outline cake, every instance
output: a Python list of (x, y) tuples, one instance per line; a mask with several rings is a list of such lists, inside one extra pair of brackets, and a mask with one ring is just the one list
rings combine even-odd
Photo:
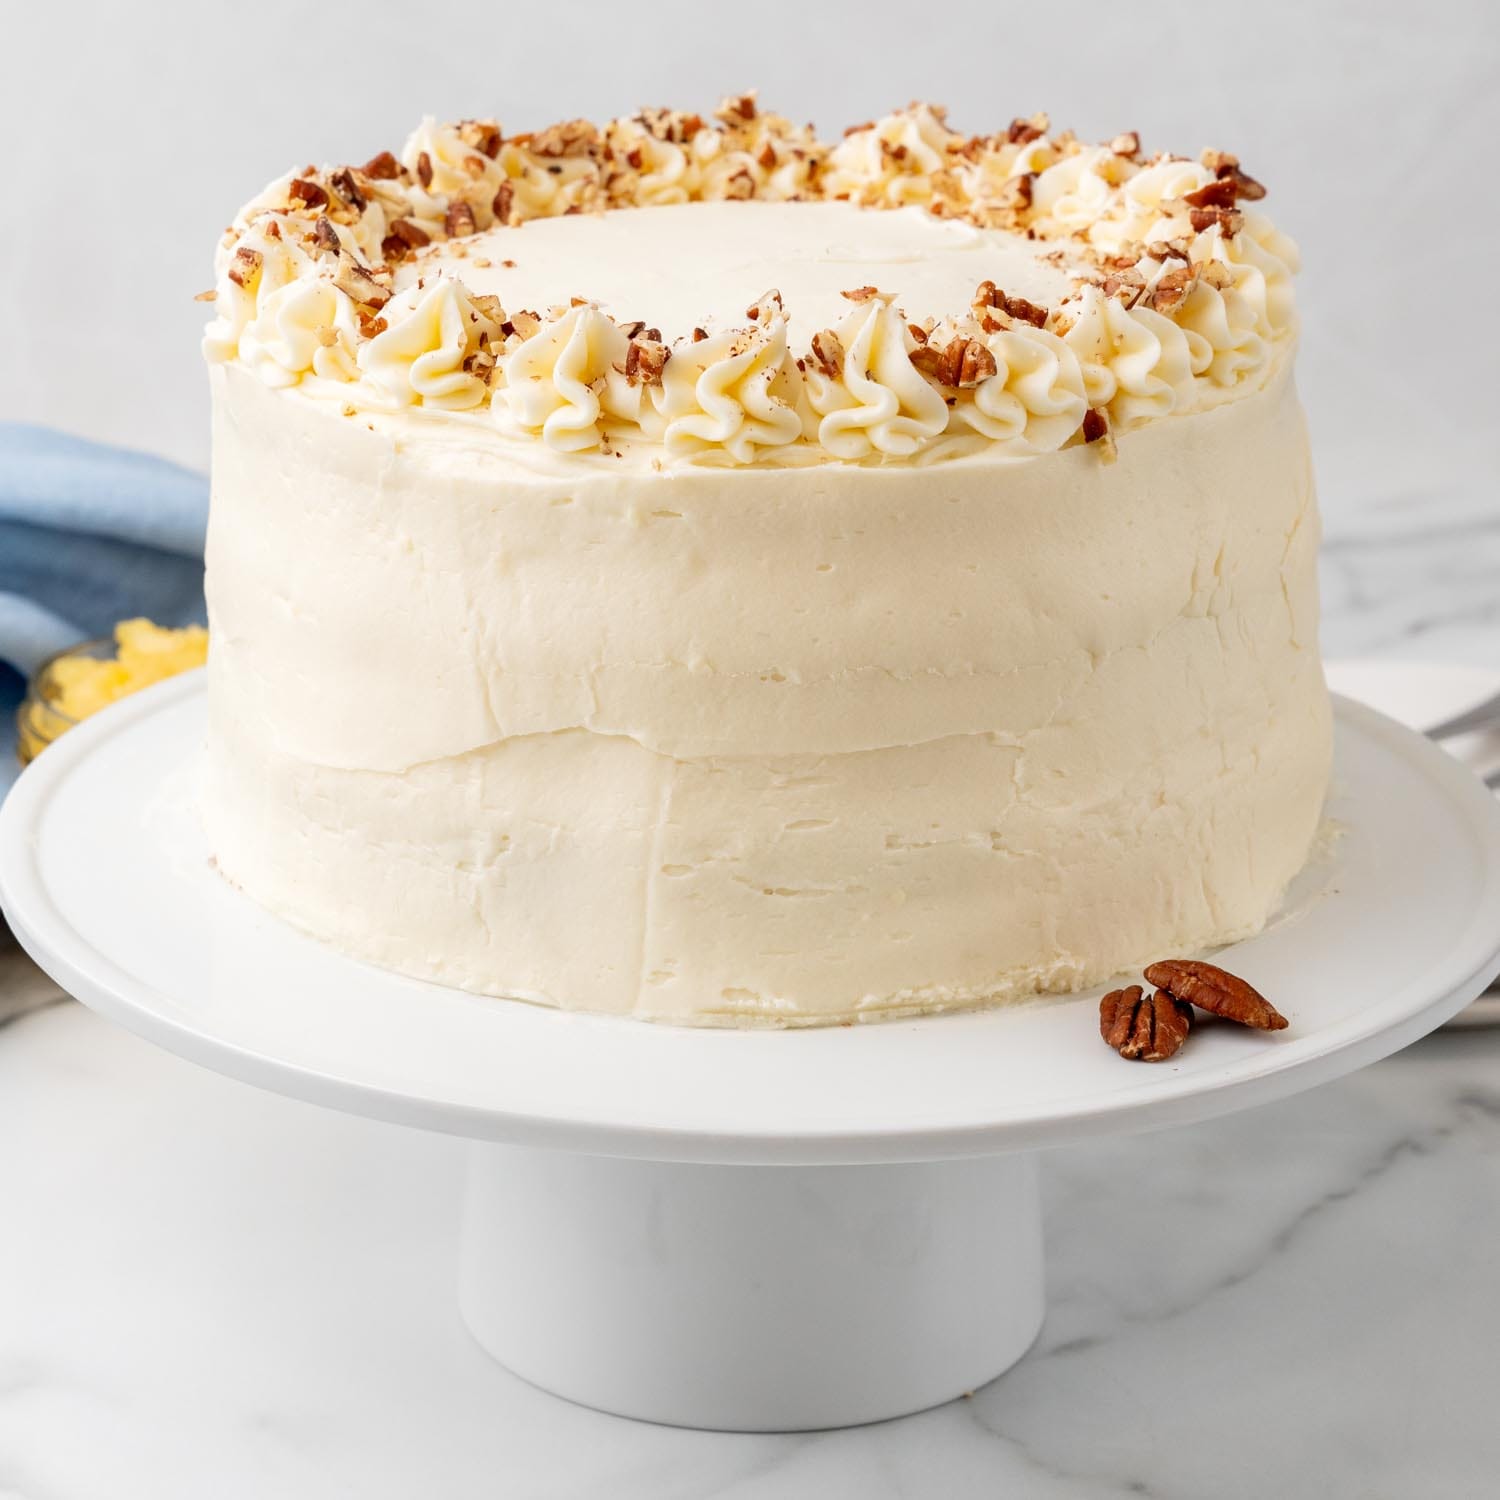
[(743, 96), (707, 120), (667, 110), (507, 137), (493, 121), (423, 122), (400, 155), (278, 178), (225, 233), (206, 344), (214, 408), (205, 823), (218, 869), (259, 904), (359, 960), (486, 995), (648, 1020), (733, 1026), (826, 1024), (985, 1006), (1085, 987), (1164, 955), (1204, 950), (1259, 931), (1310, 852), (1329, 776), (1331, 717), (1317, 650), (1316, 511), (1307, 437), (1293, 382), (1295, 248), (1255, 206), (1265, 191), (1228, 153), (1147, 154), (1134, 133), (1091, 147), (1037, 117), (973, 138), (916, 104), (828, 143)]

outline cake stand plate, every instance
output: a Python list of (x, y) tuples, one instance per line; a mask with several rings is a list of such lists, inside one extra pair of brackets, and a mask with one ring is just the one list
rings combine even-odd
[(192, 807), (206, 712), (200, 673), (137, 694), (72, 731), (32, 764), (0, 809), (0, 902), (23, 945), (59, 983), (93, 1008), (181, 1055), (247, 1081), (329, 1106), (473, 1139), (460, 1283), (465, 1316), (480, 1342), (512, 1369), (543, 1387), (613, 1412), (696, 1426), (760, 1431), (842, 1425), (912, 1412), (982, 1385), (1022, 1356), (1041, 1324), (1043, 1272), (1035, 1149), (1105, 1134), (1183, 1124), (1285, 1096), (1396, 1051), (1457, 1012), (1500, 970), (1500, 808), (1468, 772), (1422, 738), (1365, 708), (1338, 700), (1331, 834), (1269, 929), (1222, 960), (1266, 990), (1293, 1024), (1273, 1037), (1208, 1023), (1170, 1064), (1126, 1064), (1098, 1041), (1097, 991), (985, 1013), (786, 1033), (697, 1030), (559, 1013), (408, 980), (348, 959), (263, 912), (215, 874)]

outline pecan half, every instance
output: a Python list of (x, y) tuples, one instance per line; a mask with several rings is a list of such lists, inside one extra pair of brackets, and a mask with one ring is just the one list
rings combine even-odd
[(1167, 991), (1176, 999), (1193, 1004), (1215, 1015), (1256, 1029), (1281, 1030), (1288, 1026), (1288, 1020), (1256, 990), (1244, 980), (1213, 964), (1197, 960), (1169, 959), (1152, 964), (1144, 972), (1147, 981)]
[(1105, 994), (1100, 1003), (1100, 1030), (1104, 1041), (1126, 1059), (1152, 1062), (1170, 1059), (1180, 1050), (1186, 1040), (1191, 1024), (1191, 1009), (1160, 988), (1148, 998), (1139, 984)]

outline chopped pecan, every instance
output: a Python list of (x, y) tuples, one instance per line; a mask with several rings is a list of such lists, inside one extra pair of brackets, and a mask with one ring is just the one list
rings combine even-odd
[(1205, 150), (1200, 159), (1202, 164), (1214, 172), (1218, 179), (1231, 179), (1234, 183), (1237, 196), (1251, 202), (1265, 197), (1266, 189), (1260, 182), (1244, 173), (1236, 156), (1226, 152)]
[(777, 155), (774, 144), (768, 140), (763, 145), (756, 158), (760, 166), (767, 171), (774, 169), (777, 164)]
[(195, 294), (193, 301), (200, 302), (211, 303), (217, 300), (217, 290), (211, 289), (206, 291)]
[(723, 191), (725, 198), (734, 201), (744, 201), (754, 197), (757, 186), (755, 178), (748, 168), (740, 167), (725, 179)]
[(461, 140), (490, 159), (496, 158), (502, 143), (502, 135), (498, 123), (492, 120), (463, 120), (457, 127)]
[(1191, 261), (1190, 242), (1184, 238), (1176, 238), (1171, 240), (1155, 241), (1146, 246), (1145, 253), (1155, 259), (1161, 261), (1172, 259)]
[(336, 253), (341, 249), (341, 243), (336, 228), (327, 216), (323, 214), (315, 223), (313, 235), (315, 245), (321, 251)]
[(842, 373), (845, 354), (841, 341), (833, 330), (823, 330), (814, 334), (811, 341), (811, 357), (818, 371), (829, 380), (837, 379)]
[(758, 324), (779, 316), (784, 316), (784, 306), (779, 290), (772, 288), (763, 293), (760, 298), (746, 309), (746, 316), (753, 322)]
[(1033, 200), (1035, 174), (1028, 172), (1011, 177), (1002, 184), (997, 195), (996, 202), (999, 207), (1019, 213), (1030, 207)]
[(532, 135), (529, 144), (535, 155), (551, 158), (560, 158), (586, 155), (598, 139), (596, 127), (585, 119), (574, 119), (552, 125)]
[(360, 333), (363, 337), (373, 339), (386, 330), (388, 326), (387, 321), (384, 317), (375, 315), (363, 309), (357, 309)]
[(492, 211), (497, 221), (502, 224), (510, 224), (514, 200), (514, 189), (510, 181), (501, 183), (492, 202)]
[(1160, 312), (1169, 313), (1181, 305), (1190, 293), (1197, 278), (1194, 268), (1190, 265), (1177, 264), (1162, 273), (1150, 289), (1147, 299), (1151, 307)]
[(461, 199), (453, 199), (445, 210), (444, 223), (445, 231), (450, 239), (474, 234), (476, 229), (476, 221), (474, 211), (470, 204)]
[(508, 336), (513, 334), (524, 340), (529, 339), (537, 333), (541, 326), (541, 319), (534, 311), (522, 310), (510, 316), (508, 321), (501, 325), (501, 331)]
[(957, 335), (944, 345), (928, 344), (912, 352), (911, 363), (918, 369), (944, 386), (959, 388), (972, 388), (997, 373), (998, 367), (993, 354), (982, 341)]
[(840, 295), (847, 300), (856, 303), (863, 303), (879, 297), (879, 290), (871, 284), (842, 291)]
[(239, 246), (235, 250), (227, 270), (227, 275), (231, 282), (245, 289), (249, 290), (261, 271), (263, 260), (261, 252), (247, 246)]
[(987, 280), (980, 283), (973, 300), (973, 307), (998, 309), (1014, 320), (1025, 322), (1039, 328), (1045, 327), (1049, 314), (1048, 309), (1034, 304), (1023, 298), (1010, 296), (992, 282)]
[(382, 151), (365, 163), (361, 169), (365, 176), (375, 180), (392, 180), (399, 177), (402, 169), (396, 157), (389, 151)]
[(665, 365), (671, 354), (666, 346), (658, 339), (633, 338), (628, 345), (624, 366), (624, 372), (629, 385), (661, 385)]
[(430, 243), (430, 236), (418, 225), (409, 219), (397, 218), (389, 224), (390, 237), (394, 238), (410, 249), (420, 248)]
[(1202, 232), (1217, 226), (1223, 237), (1230, 238), (1239, 233), (1243, 226), (1243, 215), (1239, 210), (1223, 208), (1190, 208), (1190, 222), (1194, 232)]
[(326, 207), (329, 201), (327, 190), (319, 184), (305, 178), (293, 178), (288, 185), (289, 196), (296, 202), (306, 207)]
[(1124, 157), (1133, 158), (1140, 154), (1141, 144), (1139, 133), (1135, 131), (1130, 131), (1119, 134), (1110, 141), (1109, 148), (1113, 154)]
[(1246, 981), (1213, 964), (1197, 960), (1169, 959), (1152, 964), (1144, 972), (1147, 982), (1158, 986), (1180, 1001), (1193, 1004), (1213, 1014), (1252, 1028), (1268, 1030), (1283, 1030), (1290, 1024), (1279, 1011)]
[(471, 294), (470, 299), (475, 309), (483, 316), (498, 325), (505, 321), (506, 315), (499, 298), (492, 294)]
[(755, 120), (757, 113), (756, 92), (752, 90), (739, 96), (729, 96), (723, 99), (719, 107), (715, 112), (717, 118), (727, 124), (746, 123)]
[(1113, 440), (1107, 415), (1103, 409), (1091, 406), (1085, 411), (1082, 421), (1081, 431), (1085, 443), (1090, 444), (1098, 442), (1112, 445)]
[(1016, 118), (1012, 120), (1006, 131), (1006, 141), (1015, 144), (1027, 144), (1045, 135), (1050, 127), (1050, 119), (1046, 113), (1040, 112), (1027, 119)]
[(1234, 285), (1234, 274), (1226, 264), (1217, 260), (1210, 260), (1199, 264), (1196, 268), (1201, 281), (1217, 290), (1222, 290)]
[(1183, 199), (1190, 207), (1203, 208), (1233, 208), (1237, 193), (1235, 181), (1232, 177), (1222, 177), (1183, 195)]
[(1126, 1059), (1152, 1062), (1170, 1059), (1180, 1050), (1186, 1040), (1191, 1024), (1191, 1009), (1160, 988), (1148, 998), (1139, 984), (1105, 994), (1100, 1003), (1100, 1030), (1104, 1041)]
[(332, 284), (349, 295), (356, 304), (364, 304), (378, 309), (390, 300), (391, 292), (376, 279), (348, 253), (340, 253), (338, 271)]
[(1131, 266), (1111, 271), (1103, 280), (1101, 288), (1106, 297), (1119, 297), (1127, 307), (1133, 306), (1145, 291), (1146, 281), (1144, 274), (1137, 267)]
[(416, 166), (416, 175), (423, 189), (430, 189), (433, 178), (433, 169), (430, 154), (424, 151), (418, 154)]
[(362, 211), (366, 205), (367, 201), (354, 176), (352, 169), (348, 167), (342, 167), (330, 175), (330, 184), (341, 199), (357, 212)]

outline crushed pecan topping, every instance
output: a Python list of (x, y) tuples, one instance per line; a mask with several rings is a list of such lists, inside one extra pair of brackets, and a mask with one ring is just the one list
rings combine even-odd
[(1288, 1021), (1268, 1000), (1244, 980), (1213, 964), (1196, 960), (1170, 959), (1154, 963), (1144, 971), (1147, 981), (1162, 988), (1178, 1000), (1195, 1005), (1213, 1014), (1255, 1029), (1280, 1030), (1288, 1026)]
[(1243, 214), (1236, 209), (1218, 208), (1191, 208), (1190, 213), (1190, 222), (1194, 232), (1203, 232), (1217, 225), (1224, 238), (1232, 238), (1243, 228)]
[(867, 302), (880, 296), (879, 290), (875, 286), (866, 285), (859, 287), (842, 291), (840, 295), (847, 300), (857, 304)]
[(1183, 199), (1190, 207), (1203, 208), (1233, 208), (1237, 195), (1236, 183), (1232, 177), (1222, 177), (1183, 195)]
[(1153, 1062), (1170, 1059), (1180, 1050), (1187, 1038), (1191, 1023), (1191, 1009), (1160, 988), (1148, 997), (1139, 984), (1105, 994), (1100, 1003), (1100, 1030), (1104, 1041), (1126, 1059)]
[(661, 339), (656, 329), (646, 331), (656, 337), (632, 338), (628, 346), (623, 371), (630, 385), (659, 386), (662, 382), (664, 368), (671, 353)]
[(497, 156), (502, 142), (502, 135), (498, 123), (492, 120), (465, 120), (460, 122), (457, 128), (460, 138), (467, 144), (488, 158), (493, 159)]
[(259, 275), (263, 262), (262, 253), (247, 246), (239, 246), (235, 250), (227, 271), (228, 278), (238, 286), (248, 290)]
[(529, 310), (521, 310), (510, 317), (501, 327), (501, 332), (508, 337), (513, 335), (523, 340), (531, 339), (541, 328), (541, 320), (538, 314)]
[(341, 200), (357, 213), (365, 209), (367, 198), (357, 183), (352, 168), (342, 167), (333, 172), (329, 179), (330, 184)]
[(811, 357), (815, 367), (828, 380), (838, 379), (842, 372), (845, 354), (841, 341), (833, 331), (825, 329), (814, 334), (811, 341)]
[(376, 180), (393, 180), (399, 178), (403, 169), (395, 156), (388, 150), (379, 153), (364, 164), (361, 170), (366, 177)]
[(529, 148), (538, 156), (549, 158), (560, 158), (587, 155), (598, 139), (598, 131), (592, 123), (583, 119), (574, 119), (553, 125), (531, 135), (528, 139)]
[(912, 365), (942, 385), (962, 389), (972, 388), (985, 379), (996, 374), (998, 369), (994, 355), (982, 341), (957, 335), (944, 345), (929, 343), (915, 350), (910, 357)]
[(1217, 290), (1223, 290), (1236, 284), (1234, 274), (1226, 264), (1216, 259), (1198, 264), (1197, 268), (1199, 279), (1207, 285)]
[(499, 298), (492, 294), (471, 294), (470, 300), (476, 310), (482, 315), (498, 326), (504, 322), (506, 315)]
[(1250, 201), (1255, 201), (1265, 197), (1267, 191), (1262, 184), (1241, 170), (1238, 157), (1230, 153), (1210, 150), (1202, 152), (1201, 163), (1214, 172), (1218, 179), (1232, 179), (1235, 184), (1237, 197)]
[(1139, 133), (1134, 131), (1120, 133), (1109, 142), (1109, 149), (1116, 155), (1129, 158), (1133, 158), (1139, 155), (1141, 148), (1141, 143)]
[(1017, 118), (1012, 120), (1005, 134), (1005, 140), (1012, 144), (1028, 144), (1046, 135), (1050, 127), (1050, 117), (1044, 112), (1038, 112), (1027, 119)]
[(327, 190), (319, 184), (306, 178), (293, 178), (288, 185), (288, 193), (293, 200), (309, 208), (324, 208), (330, 200)]
[(1102, 408), (1090, 407), (1085, 411), (1082, 421), (1081, 431), (1085, 444), (1101, 443), (1112, 450), (1113, 440), (1107, 415)]
[(391, 292), (377, 280), (347, 252), (340, 252), (339, 265), (333, 284), (348, 295), (357, 304), (363, 304), (377, 309), (390, 300)]
[(756, 92), (752, 90), (743, 94), (724, 98), (715, 113), (716, 118), (727, 124), (739, 124), (751, 122), (757, 117)]
[(387, 320), (382, 316), (375, 315), (364, 309), (357, 309), (358, 322), (361, 335), (368, 339), (373, 339), (388, 328)]
[(199, 302), (211, 303), (217, 300), (217, 291), (213, 288), (208, 290), (195, 294), (193, 301)]
[(1005, 313), (1009, 318), (1027, 323), (1039, 328), (1045, 328), (1049, 314), (1048, 310), (1020, 297), (1012, 297), (997, 287), (993, 281), (986, 280), (978, 284), (972, 306), (982, 314), (985, 310), (994, 309)]
[(321, 215), (315, 223), (313, 233), (313, 243), (320, 252), (338, 253), (342, 245), (336, 229), (331, 220), (325, 215)]
[(445, 232), (451, 238), (473, 234), (476, 229), (476, 220), (472, 205), (461, 199), (454, 199), (447, 207), (444, 217)]
[(760, 298), (746, 309), (746, 315), (753, 323), (760, 324), (770, 321), (773, 317), (784, 317), (784, 307), (780, 291), (773, 288), (762, 294)]
[(492, 211), (496, 220), (503, 225), (511, 222), (514, 203), (514, 188), (508, 181), (501, 184), (496, 193), (492, 203)]
[(424, 189), (430, 188), (433, 178), (433, 170), (430, 155), (425, 151), (418, 154), (416, 166), (416, 174), (419, 182)]
[(1186, 299), (1197, 279), (1196, 273), (1192, 265), (1174, 264), (1171, 268), (1163, 272), (1152, 286), (1146, 299), (1152, 308), (1163, 313), (1169, 313), (1181, 305)]

